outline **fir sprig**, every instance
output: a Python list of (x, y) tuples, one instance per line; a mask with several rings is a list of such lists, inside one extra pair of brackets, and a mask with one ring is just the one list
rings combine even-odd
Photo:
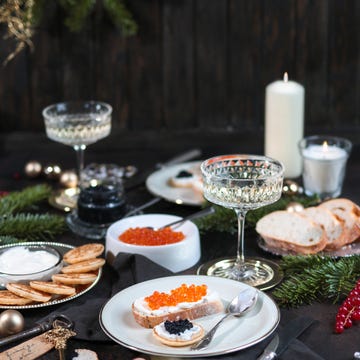
[(64, 231), (66, 225), (63, 217), (58, 215), (44, 214), (16, 214), (2, 217), (0, 221), (0, 236), (10, 236), (20, 240), (21, 239), (26, 239), (26, 241), (45, 240), (53, 239), (54, 236)]
[(5, 196), (0, 199), (0, 215), (7, 215), (16, 213), (27, 209), (35, 204), (48, 198), (51, 193), (51, 187), (45, 184), (25, 188), (24, 190), (17, 192), (12, 192)]
[(360, 277), (360, 256), (356, 255), (337, 259), (328, 256), (312, 255), (306, 256), (284, 256), (280, 264), (285, 275), (284, 280), (279, 287), (274, 290), (272, 294), (279, 305), (285, 307), (295, 307), (304, 304), (309, 304), (318, 301), (330, 301), (335, 303), (344, 298), (354, 286), (356, 282)]
[[(214, 205), (215, 213), (209, 215), (205, 217), (195, 220), (194, 221), (201, 232), (212, 231), (235, 233), (237, 232), (237, 219), (234, 211), (223, 207)], [(312, 206), (318, 204), (318, 197), (316, 196), (309, 197), (305, 196), (289, 196), (283, 195), (278, 201), (272, 204), (262, 207), (258, 209), (249, 211), (246, 216), (246, 226), (254, 227), (259, 219), (267, 214), (277, 210), (282, 210), (286, 209), (287, 205), (292, 202), (297, 202), (306, 207)], [(210, 205), (207, 202), (205, 206)]]

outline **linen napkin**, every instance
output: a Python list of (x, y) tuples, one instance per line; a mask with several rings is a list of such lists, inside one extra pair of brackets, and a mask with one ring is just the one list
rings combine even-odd
[[(133, 254), (119, 253), (111, 266), (106, 265), (103, 270), (102, 278), (95, 288), (77, 299), (62, 306), (57, 309), (55, 313), (61, 313), (66, 315), (75, 322), (76, 338), (80, 340), (95, 341), (111, 341), (102, 330), (99, 324), (99, 314), (103, 305), (114, 295), (118, 292), (134, 284), (152, 279), (174, 275), (172, 272), (156, 264), (144, 256)], [(279, 359), (304, 360), (302, 359), (317, 360), (323, 359), (299, 340), (296, 339), (292, 341)], [(225, 360), (246, 359), (256, 359), (261, 353), (270, 340), (269, 338), (252, 347), (230, 354), (217, 356), (216, 358)], [(291, 320), (287, 314), (281, 321), (279, 328), (284, 324)], [(204, 357), (200, 359), (215, 359), (212, 357)]]

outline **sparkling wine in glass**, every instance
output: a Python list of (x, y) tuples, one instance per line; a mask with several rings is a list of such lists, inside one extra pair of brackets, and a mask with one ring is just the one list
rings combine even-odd
[(244, 257), (244, 231), (246, 212), (273, 203), (281, 197), (284, 171), (283, 165), (276, 160), (265, 156), (233, 154), (214, 157), (204, 161), (201, 166), (204, 183), (204, 196), (208, 201), (227, 208), (233, 209), (237, 215), (238, 225), (237, 254), (235, 258), (216, 260), (207, 266), (207, 274), (241, 281), (253, 286), (258, 286), (270, 282), (274, 276), (274, 271), (271, 266), (272, 262), (262, 259)]
[(54, 104), (47, 107), (43, 110), (43, 114), (47, 137), (53, 140), (71, 146), (75, 149), (77, 156), (77, 169), (80, 183), (81, 181), (81, 173), (84, 167), (84, 152), (87, 146), (109, 135), (111, 130), (111, 121), (112, 107), (105, 103), (97, 101), (81, 101), (77, 102), (66, 102)]

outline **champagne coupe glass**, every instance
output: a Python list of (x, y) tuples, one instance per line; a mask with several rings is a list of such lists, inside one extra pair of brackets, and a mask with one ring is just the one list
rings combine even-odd
[(77, 155), (77, 168), (79, 183), (81, 189), (81, 174), (84, 167), (84, 152), (87, 146), (109, 135), (111, 130), (111, 121), (112, 107), (105, 103), (97, 101), (81, 101), (77, 102), (64, 102), (51, 105), (45, 108), (42, 113), (44, 118), (46, 133), (49, 138), (53, 140), (73, 147)]
[(232, 279), (246, 283), (253, 286), (259, 286), (272, 280), (274, 272), (271, 266), (272, 262), (265, 259), (251, 258), (244, 258), (244, 235), (245, 217), (248, 210), (256, 209), (275, 202), (281, 197), (284, 171), (283, 165), (276, 160), (265, 156), (233, 154), (214, 157), (206, 160), (201, 165), (204, 184), (204, 197), (209, 201), (218, 205), (235, 210), (238, 220), (237, 258), (214, 260), (208, 267), (207, 275), (219, 276)]

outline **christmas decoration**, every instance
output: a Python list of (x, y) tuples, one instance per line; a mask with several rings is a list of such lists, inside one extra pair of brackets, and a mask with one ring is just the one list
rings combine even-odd
[(274, 290), (272, 294), (274, 298), (280, 306), (289, 307), (295, 307), (304, 304), (309, 304), (318, 301), (331, 301), (335, 303), (346, 297), (346, 296), (353, 287), (353, 285), (360, 277), (360, 255), (356, 255), (336, 259), (329, 256), (311, 255), (305, 256), (284, 256), (281, 261), (280, 265), (284, 273), (284, 281)]
[(358, 280), (355, 286), (341, 305), (337, 313), (334, 331), (337, 333), (342, 333), (345, 328), (350, 328), (353, 324), (354, 321), (360, 321), (360, 280)]
[(61, 185), (67, 188), (73, 188), (77, 186), (78, 182), (78, 177), (75, 171), (70, 170), (66, 170), (61, 173), (59, 181)]
[[(52, 2), (40, 0), (4, 0), (0, 6), (0, 24), (5, 24), (7, 29), (7, 38), (11, 39), (16, 41), (15, 49), (8, 55), (4, 62), (4, 66), (10, 61), (27, 46), (32, 50), (35, 48), (32, 41), (35, 31), (35, 27), (39, 25), (45, 14), (47, 15)], [(58, 0), (57, 3), (61, 8), (61, 14), (65, 13), (64, 24), (69, 30), (74, 32), (79, 31), (83, 28), (86, 21), (96, 9), (98, 6), (98, 1), (81, 0), (73, 1)], [(113, 23), (115, 25), (121, 29), (123, 36), (129, 36), (137, 34), (137, 25), (123, 0), (102, 0), (103, 7)]]
[(23, 316), (19, 311), (10, 309), (3, 311), (0, 315), (0, 335), (2, 336), (6, 336), (10, 335), (15, 334), (23, 330), (24, 328), (25, 321)]
[(13, 192), (0, 198), (0, 245), (15, 243), (20, 241), (41, 240), (49, 240), (66, 229), (65, 219), (61, 216), (57, 215), (47, 214), (21, 213), (21, 211), (26, 211), (30, 209), (34, 210), (35, 205), (41, 201), (47, 200), (51, 192), (51, 188), (47, 185), (39, 185), (27, 188), (19, 192)]
[(41, 174), (42, 170), (42, 166), (40, 162), (36, 161), (32, 160), (34, 161), (28, 161), (30, 162), (26, 163), (24, 170), (25, 174), (30, 178), (35, 178), (39, 176)]
[(60, 177), (62, 171), (60, 166), (57, 164), (50, 164), (46, 166), (45, 165), (43, 172), (47, 179), (54, 180), (58, 180)]

